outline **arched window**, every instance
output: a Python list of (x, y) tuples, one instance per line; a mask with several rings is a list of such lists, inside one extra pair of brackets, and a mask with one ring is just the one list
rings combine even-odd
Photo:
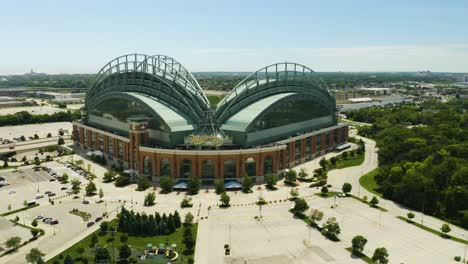
[(224, 161), (224, 175), (223, 175), (225, 179), (234, 178), (236, 177), (236, 164), (234, 160), (230, 159)]
[(181, 178), (190, 178), (192, 176), (191, 172), (192, 166), (192, 162), (193, 161), (184, 159), (181, 164), (180, 169), (180, 174)]
[(271, 173), (273, 173), (273, 158), (271, 156), (267, 156), (264, 160), (264, 175)]
[(245, 173), (249, 176), (257, 176), (256, 173), (256, 162), (254, 158), (249, 158), (245, 160)]
[(147, 156), (145, 156), (143, 162), (143, 174), (148, 175), (152, 175), (152, 165), (151, 158)]
[(160, 176), (171, 176), (171, 164), (169, 159), (167, 158), (162, 158), (160, 162)]

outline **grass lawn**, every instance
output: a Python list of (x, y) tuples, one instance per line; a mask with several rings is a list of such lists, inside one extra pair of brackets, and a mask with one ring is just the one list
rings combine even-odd
[(330, 198), (335, 196), (341, 193), (339, 192), (328, 192), (324, 194), (322, 193), (318, 193), (314, 194), (316, 195), (323, 198)]
[(450, 239), (457, 242), (465, 244), (468, 244), (468, 241), (463, 239), (451, 236), (442, 232), (423, 225), (419, 223), (413, 221), (409, 219), (402, 216), (398, 216), (397, 218), (401, 220), (405, 221), (410, 224), (414, 225), (422, 229), (432, 233), (441, 236), (439, 237)]
[(361, 155), (357, 154), (356, 155), (355, 157), (351, 157), (349, 156), (345, 159), (341, 158), (341, 155), (336, 157), (340, 157), (339, 161), (338, 159), (335, 165), (329, 164), (331, 170), (332, 169), (340, 169), (348, 167), (358, 166), (362, 164), (363, 163), (365, 158), (365, 154), (363, 152)]
[(375, 181), (374, 177), (378, 174), (379, 170), (378, 168), (377, 168), (372, 171), (360, 177), (359, 181), (360, 185), (366, 189), (368, 191), (380, 197), (382, 194), (383, 193), (379, 192), (380, 187)]
[(1, 170), (11, 169), (15, 169), (19, 167), (20, 166), (9, 166), (5, 167), (1, 166), (0, 169)]
[(357, 200), (369, 205), (370, 206), (383, 212), (388, 212), (388, 210), (384, 208), (377, 205), (376, 206), (372, 206), (369, 201), (367, 201), (363, 199), (353, 195), (349, 195), (349, 197), (351, 197)]
[[(101, 247), (106, 247), (112, 256), (114, 248), (114, 256), (116, 263), (118, 259), (118, 248), (125, 243), (120, 242), (120, 236), (123, 234), (118, 231), (113, 242), (109, 233), (102, 236), (99, 234), (100, 230), (98, 229), (97, 231), (85, 238), (55, 257), (46, 262), (48, 264), (53, 264), (55, 260), (62, 264), (66, 255), (70, 255), (74, 259), (81, 257), (77, 252), (77, 248), (83, 247), (85, 250), (83, 257), (89, 260), (89, 264), (94, 263), (94, 254), (95, 248), (90, 246), (91, 238), (93, 234), (97, 235), (99, 240), (98, 245)], [(177, 248), (176, 250), (179, 254), (179, 258), (171, 263), (187, 264), (188, 257), (192, 257), (194, 256), (184, 256), (182, 253), (185, 248), (182, 242), (183, 238), (183, 227), (176, 230), (173, 234), (165, 236), (155, 236), (141, 237), (129, 236), (127, 243), (131, 249), (141, 251), (146, 248), (146, 244), (150, 243), (157, 247), (160, 243), (165, 243), (166, 245), (177, 244)], [(166, 259), (163, 261), (139, 261), (139, 263), (155, 263), (166, 264), (170, 260)], [(193, 238), (196, 242), (197, 228), (197, 224), (192, 225)], [(137, 252), (133, 252), (132, 257), (137, 257)], [(75, 263), (81, 263), (81, 261), (75, 261)], [(62, 254), (63, 259), (59, 259)]]
[(351, 247), (349, 247), (345, 249), (354, 255), (354, 256), (358, 257), (367, 263), (372, 264), (376, 263), (374, 262), (373, 262), (371, 258), (366, 255), (362, 253), (358, 255), (354, 254)]
[(39, 204), (35, 204), (33, 205), (24, 207), (16, 210), (10, 211), (6, 213), (0, 214), (0, 216), (6, 216), (18, 213), (22, 211), (23, 211), (39, 206)]

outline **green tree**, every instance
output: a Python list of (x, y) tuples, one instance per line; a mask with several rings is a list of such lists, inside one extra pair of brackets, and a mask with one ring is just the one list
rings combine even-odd
[(298, 198), (294, 200), (294, 206), (291, 210), (294, 215), (298, 217), (303, 217), (305, 211), (309, 209), (309, 207), (307, 203), (304, 199), (300, 198)]
[(246, 193), (250, 193), (254, 183), (252, 178), (246, 175), (244, 175), (244, 177), (242, 179), (242, 192)]
[(95, 184), (91, 181), (90, 180), (88, 184), (85, 188), (85, 191), (87, 196), (91, 196), (94, 195), (97, 190), (97, 188)]
[(172, 178), (173, 177), (167, 176), (162, 176), (160, 180), (160, 186), (164, 194), (165, 193), (170, 193), (172, 190), (174, 184)]
[(276, 186), (278, 179), (278, 177), (274, 174), (270, 174), (272, 173), (265, 175), (266, 188), (270, 189), (271, 190), (276, 190), (275, 184)]
[(303, 180), (307, 178), (308, 177), (308, 173), (306, 172), (304, 168), (301, 168), (298, 174), (298, 178), (303, 179)]
[(292, 169), (289, 169), (286, 173), (284, 182), (289, 185), (296, 185), (297, 175), (296, 171)]
[(379, 201), (376, 196), (373, 196), (371, 200), (370, 199), (370, 203), (372, 207), (376, 207), (379, 202)]
[(78, 254), (80, 255), (80, 259), (83, 259), (83, 255), (85, 251), (86, 250), (82, 247), (80, 247), (76, 248), (77, 255)]
[(90, 242), (91, 247), (94, 247), (98, 242), (98, 238), (96, 234), (93, 234), (91, 238), (91, 242), (90, 240), (91, 244)]
[(230, 206), (230, 198), (225, 192), (223, 193), (222, 193), (220, 198), (221, 206), (221, 207), (225, 207), (225, 208)]
[(39, 233), (39, 230), (34, 228), (35, 229), (32, 229), (30, 230), (31, 234), (35, 239)]
[(389, 255), (386, 249), (387, 248), (381, 247), (383, 248), (379, 248), (375, 249), (374, 253), (372, 257), (372, 261), (373, 261), (380, 264), (386, 264), (389, 262), (388, 257)]
[(124, 233), (122, 234), (121, 234), (120, 238), (120, 242), (125, 243), (129, 242), (128, 241), (128, 235)]
[(63, 263), (66, 264), (74, 264), (74, 260), (73, 259), (70, 255), (66, 255), (66, 256)]
[(151, 187), (151, 184), (149, 180), (145, 177), (141, 176), (142, 177), (139, 177), (137, 184), (137, 191), (143, 191)]
[(201, 184), (199, 179), (195, 177), (191, 176), (188, 180), (187, 182), (188, 188), (188, 194), (190, 195), (194, 195), (198, 194)]
[(333, 166), (335, 166), (337, 162), (337, 158), (336, 157), (332, 157), (331, 156), (330, 161)]
[(215, 190), (216, 194), (219, 194), (217, 195), (224, 193), (225, 191), (224, 185), (223, 181), (217, 181), (215, 184)]
[(95, 252), (95, 262), (99, 262), (100, 263), (104, 262), (105, 263), (110, 261), (111, 260), (111, 256), (107, 248), (99, 247), (98, 247)]
[(185, 226), (190, 225), (192, 224), (194, 219), (193, 215), (189, 212), (185, 215), (184, 224)]
[(181, 208), (188, 208), (193, 206), (192, 202), (191, 204), (192, 199), (189, 197), (184, 197), (181, 203)]
[(311, 225), (315, 225), (320, 221), (323, 219), (324, 214), (323, 212), (316, 209), (312, 209), (309, 217)]
[(43, 263), (43, 259), (42, 258), (46, 255), (38, 249), (36, 248), (32, 248), (29, 253), (25, 256), (27, 263), (29, 263), (36, 264), (42, 261)]
[(9, 165), (8, 164), (7, 160), (5, 159), (3, 164), (3, 168), (8, 168)]
[(441, 231), (445, 234), (443, 235), (448, 236), (448, 234), (451, 230), (450, 226), (447, 224), (443, 224), (441, 228)]
[(410, 219), (410, 222), (415, 216), (416, 215), (412, 212), (408, 212), (407, 215), (408, 219)]
[(124, 244), (126, 245), (122, 245), (119, 249), (119, 258), (122, 259), (127, 259), (131, 256), (132, 252), (128, 245)]
[(61, 176), (60, 181), (63, 183), (67, 183), (69, 179), (69, 175), (66, 173), (65, 173)]
[(34, 219), (31, 224), (33, 227), (37, 227), (38, 225), (38, 221), (35, 219)]
[(155, 203), (156, 196), (154, 192), (150, 192), (147, 194), (146, 195), (144, 199), (144, 206), (153, 206)]
[(322, 186), (321, 191), (322, 196), (326, 196), (328, 192), (329, 191), (327, 186), (323, 185), (325, 186)]
[(341, 231), (340, 227), (338, 223), (334, 217), (330, 217), (332, 218), (329, 218), (323, 227), (322, 232), (323, 235), (334, 241), (338, 241), (338, 235), (339, 235)]
[(292, 200), (298, 199), (296, 198), (300, 195), (299, 194), (298, 188), (296, 188), (292, 187), (290, 190), (289, 195), (290, 193), (291, 199)]
[(80, 184), (81, 186), (81, 182), (79, 180), (75, 179), (71, 181), (72, 189), (72, 190), (75, 195), (79, 193), (81, 189)]
[(351, 193), (352, 188), (352, 185), (351, 184), (346, 182), (346, 183), (343, 184), (342, 188), (343, 194), (344, 192), (347, 196), (350, 191)]
[(7, 248), (14, 249), (18, 248), (18, 247), (21, 243), (21, 238), (18, 236), (12, 236), (14, 237), (10, 237), (5, 243), (5, 245)]
[(65, 143), (64, 139), (61, 137), (59, 137), (57, 144), (60, 145), (64, 145)]
[(367, 240), (365, 237), (358, 235), (359, 236), (355, 236), (352, 240), (352, 250), (354, 254), (358, 256), (361, 255), (367, 242)]
[(109, 222), (105, 221), (104, 221), (102, 222), (101, 222), (100, 226), (100, 230), (102, 234), (108, 233), (107, 232), (109, 228)]
[(104, 193), (101, 187), (99, 190), (99, 198), (102, 199), (104, 197)]
[(109, 172), (105, 172), (103, 178), (103, 182), (107, 183), (111, 182), (115, 180), (116, 173), (113, 171), (107, 171)]
[(323, 170), (326, 170), (327, 168), (327, 162), (325, 158), (321, 158), (319, 162), (320, 165)]
[(48, 138), (52, 137), (51, 133), (48, 133), (47, 135), (47, 139)]

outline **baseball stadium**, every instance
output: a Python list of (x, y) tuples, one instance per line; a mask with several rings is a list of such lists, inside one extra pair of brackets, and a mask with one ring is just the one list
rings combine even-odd
[(147, 177), (157, 184), (161, 176), (170, 176), (177, 182), (182, 182), (191, 177), (198, 177), (204, 185), (211, 185), (217, 181), (240, 182), (244, 176), (254, 177), (256, 183), (262, 183), (266, 174), (279, 174), (288, 169), (321, 156), (348, 142), (348, 125), (338, 123), (335, 99), (324, 82), (309, 67), (296, 63), (279, 63), (267, 66), (249, 75), (239, 83), (215, 106), (210, 104), (202, 88), (191, 73), (173, 58), (162, 55), (151, 56), (139, 54), (130, 54), (116, 58), (105, 65), (96, 75), (95, 82), (86, 94), (81, 119), (73, 123), (74, 146), (79, 152), (102, 156), (108, 164), (122, 168), (134, 178)]

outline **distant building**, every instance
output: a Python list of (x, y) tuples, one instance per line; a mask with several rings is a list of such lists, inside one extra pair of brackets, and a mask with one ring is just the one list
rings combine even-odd
[(462, 82), (467, 83), (468, 83), (468, 74), (465, 74), (462, 78)]
[(377, 88), (373, 87), (371, 88), (360, 88), (361, 91), (364, 91), (373, 95), (391, 95), (392, 93), (392, 88)]
[(353, 98), (348, 100), (352, 103), (360, 103), (371, 102), (374, 100), (371, 98), (367, 97), (365, 98)]
[(36, 97), (48, 99), (55, 103), (81, 103), (84, 101), (85, 93), (66, 93), (46, 92), (41, 91), (39, 92), (33, 92)]
[(35, 70), (31, 69), (32, 70), (28, 73), (23, 74), (26, 76), (44, 76), (48, 74), (42, 73), (38, 73), (33, 71)]

